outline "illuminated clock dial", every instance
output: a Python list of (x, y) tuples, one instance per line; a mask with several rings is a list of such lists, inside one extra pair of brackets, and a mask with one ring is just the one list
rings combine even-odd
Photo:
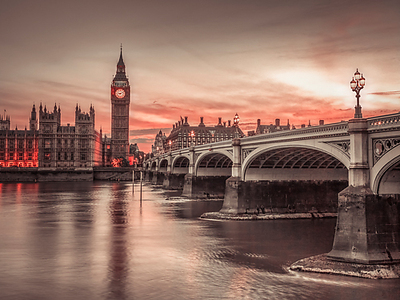
[(117, 89), (115, 92), (116, 97), (119, 98), (123, 98), (125, 95), (125, 91), (122, 89)]

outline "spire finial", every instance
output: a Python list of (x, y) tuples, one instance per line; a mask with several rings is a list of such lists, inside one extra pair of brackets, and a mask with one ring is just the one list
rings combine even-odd
[(125, 66), (123, 59), (122, 50), (122, 44), (121, 42), (120, 51), (120, 55), (119, 60), (117, 64), (117, 66)]

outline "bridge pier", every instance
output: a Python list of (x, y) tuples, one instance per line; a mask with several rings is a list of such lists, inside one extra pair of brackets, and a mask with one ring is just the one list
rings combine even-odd
[(339, 193), (338, 216), (333, 248), (328, 254), (328, 258), (341, 261), (368, 264), (376, 264), (400, 262), (400, 221), (399, 217), (400, 209), (400, 195), (375, 195), (369, 188), (349, 186), (346, 189)]
[(153, 173), (153, 174), (151, 182), (154, 185), (163, 185), (164, 178), (164, 174), (162, 172), (156, 171), (154, 172)]
[(238, 177), (231, 177), (226, 182), (224, 202), (220, 213), (230, 214), (257, 213), (257, 207), (267, 213), (289, 214), (292, 213), (324, 213), (335, 214), (337, 211), (337, 194), (349, 184), (344, 180), (320, 181), (243, 181)]
[(146, 170), (145, 173), (144, 180), (148, 182), (151, 182), (152, 178), (152, 171), (148, 170)]
[(222, 210), (221, 208), (220, 213), (227, 214), (241, 214), (246, 212), (247, 204), (243, 196), (242, 187), (244, 183), (240, 177), (231, 177), (226, 180), (224, 200)]
[(179, 189), (177, 190), (183, 189), (184, 181), (185, 174), (174, 174), (170, 172), (168, 172), (164, 174), (163, 187), (167, 189)]
[(351, 157), (349, 172), (349, 186), (338, 194), (338, 215), (334, 241), (332, 251), (327, 254), (327, 257), (334, 260), (367, 264), (376, 264), (400, 262), (400, 195), (375, 195), (370, 188), (368, 152), (368, 124), (366, 119), (354, 119), (349, 121), (349, 125)]
[(190, 174), (186, 174), (184, 179), (184, 183), (182, 195), (183, 196), (191, 198), (223, 198), (225, 193), (225, 182), (228, 178), (228, 176), (195, 176)]

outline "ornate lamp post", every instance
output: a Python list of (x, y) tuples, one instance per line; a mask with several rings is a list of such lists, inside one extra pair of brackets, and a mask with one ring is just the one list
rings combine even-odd
[(235, 128), (235, 138), (239, 138), (238, 127), (239, 127), (239, 123), (240, 119), (237, 113), (236, 113), (234, 117), (233, 124), (233, 125)]
[(194, 141), (195, 133), (193, 129), (190, 133), (191, 141), (191, 146), (194, 146)]
[(172, 150), (172, 146), (171, 148), (172, 144), (172, 140), (170, 140), (168, 141), (169, 149), (170, 153)]
[(354, 118), (362, 118), (361, 106), (359, 105), (360, 91), (364, 88), (365, 84), (365, 79), (362, 74), (359, 73), (358, 68), (357, 68), (353, 78), (350, 84), (351, 89), (356, 93), (357, 103), (355, 110)]

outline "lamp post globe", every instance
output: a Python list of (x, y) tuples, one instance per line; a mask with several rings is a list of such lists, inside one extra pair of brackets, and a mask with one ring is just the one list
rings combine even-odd
[(194, 142), (195, 133), (193, 129), (190, 133), (191, 141), (191, 146), (194, 146), (195, 144), (195, 140)]
[(364, 88), (365, 84), (365, 79), (363, 75), (358, 70), (358, 68), (357, 68), (355, 74), (354, 72), (354, 76), (350, 82), (350, 86), (353, 92), (354, 91), (356, 93), (357, 103), (355, 107), (355, 111), (354, 118), (362, 118), (361, 105), (360, 107), (359, 101), (360, 95), (360, 91)]
[(240, 119), (237, 113), (236, 113), (234, 117), (233, 124), (235, 128), (235, 136), (233, 137), (238, 138), (239, 138), (239, 134), (238, 130), (239, 124)]

